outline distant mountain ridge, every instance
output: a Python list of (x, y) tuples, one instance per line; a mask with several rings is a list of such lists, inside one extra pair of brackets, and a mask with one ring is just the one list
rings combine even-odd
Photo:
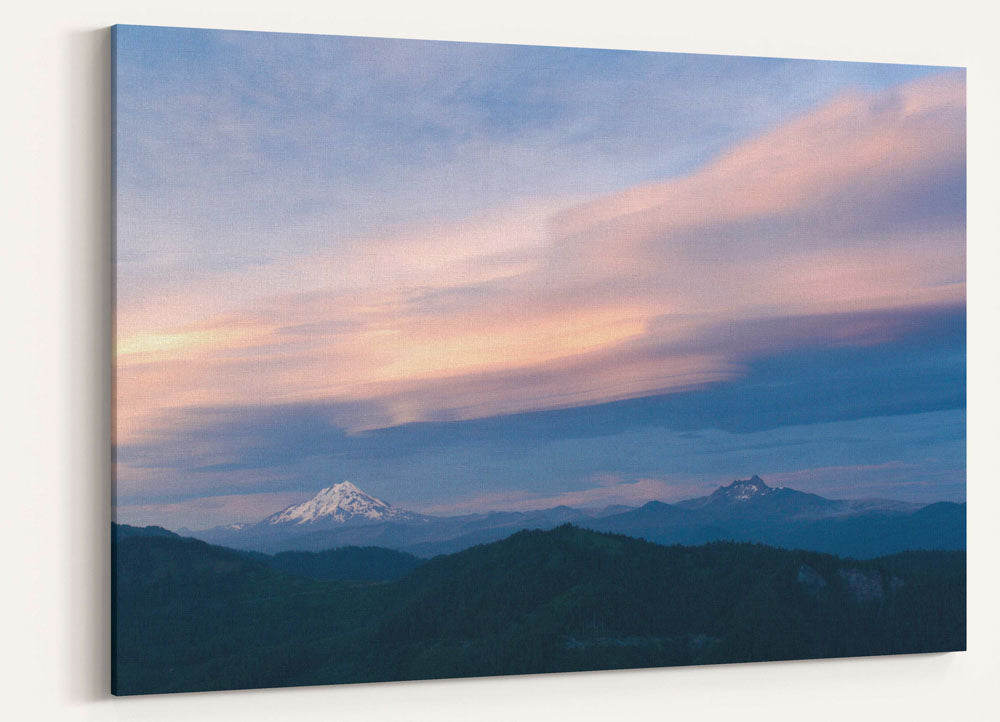
[(595, 531), (613, 532), (664, 544), (700, 544), (717, 540), (753, 541), (786, 548), (800, 548), (860, 558), (879, 556), (914, 549), (965, 549), (966, 505), (947, 502), (925, 505), (880, 499), (835, 500), (785, 487), (772, 487), (756, 475), (719, 487), (709, 495), (673, 503), (651, 501), (638, 508), (611, 506), (602, 511), (590, 511), (564, 506), (527, 512), (499, 511), (444, 517), (429, 516), (401, 509), (368, 494), (347, 481), (327, 487), (305, 502), (294, 504), (256, 524), (218, 527), (188, 535), (216, 544), (271, 553), (293, 550), (317, 551), (344, 546), (379, 546), (425, 557), (454, 552), (479, 544), (496, 541), (522, 529), (550, 529), (568, 522)]
[(751, 541), (778, 547), (805, 549), (858, 558), (868, 558), (917, 549), (965, 550), (966, 522), (966, 505), (947, 502), (923, 505), (881, 499), (835, 500), (785, 487), (770, 487), (757, 476), (721, 487), (708, 496), (670, 504), (651, 502), (637, 509), (583, 524), (586, 528), (624, 534), (663, 544), (700, 544), (718, 540)]

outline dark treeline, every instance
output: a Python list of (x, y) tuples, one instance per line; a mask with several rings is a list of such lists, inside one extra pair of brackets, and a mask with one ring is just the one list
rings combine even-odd
[(718, 542), (694, 547), (657, 545), (628, 537), (592, 532), (567, 525), (550, 531), (523, 531), (501, 541), (420, 563), (370, 549), (361, 551), (395, 573), (412, 563), (410, 574), (396, 581), (355, 583), (307, 578), (300, 566), (319, 563), (312, 559), (287, 557), (286, 571), (253, 556), (190, 539), (167, 535), (117, 534), (114, 546), (114, 689), (120, 694), (430, 678), (956, 650), (965, 648), (965, 552), (912, 552), (861, 562), (818, 553), (783, 550), (756, 544)]

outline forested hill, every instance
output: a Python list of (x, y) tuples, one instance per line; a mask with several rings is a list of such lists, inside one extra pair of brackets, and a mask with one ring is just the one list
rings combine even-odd
[[(376, 582), (398, 579), (412, 572), (423, 560), (405, 552), (379, 547), (345, 546), (318, 552), (292, 551), (270, 555), (258, 552), (235, 550), (244, 557), (261, 562), (268, 566), (296, 575), (319, 580), (334, 580), (364, 582)], [(157, 526), (138, 527), (122, 524), (112, 524), (112, 539), (117, 540), (135, 537), (171, 537), (176, 539), (187, 538)]]
[(626, 537), (588, 531), (567, 525), (550, 531), (522, 531), (502, 541), (435, 558), (396, 582), (360, 585), (309, 579), (284, 572), (241, 553), (184, 538), (133, 535), (115, 542), (115, 692), (121, 694), (464, 676), (953, 650), (965, 648), (965, 556), (963, 552), (919, 552), (861, 562), (821, 554), (734, 543), (666, 547)]
[(401, 578), (411, 572), (424, 561), (404, 552), (378, 547), (359, 547), (349, 546), (317, 552), (291, 551), (279, 553), (266, 559), (266, 563), (277, 569), (315, 579), (353, 581), (386, 581)]

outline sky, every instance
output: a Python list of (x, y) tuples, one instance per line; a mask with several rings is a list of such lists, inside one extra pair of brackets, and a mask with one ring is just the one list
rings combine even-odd
[(259, 519), (343, 479), (401, 507), (437, 514), (681, 500), (756, 473), (768, 482), (840, 498), (880, 496), (921, 502), (965, 500), (965, 72), (954, 68), (484, 44), (118, 26), (114, 33), (116, 232), (116, 518), (122, 522), (196, 528)]

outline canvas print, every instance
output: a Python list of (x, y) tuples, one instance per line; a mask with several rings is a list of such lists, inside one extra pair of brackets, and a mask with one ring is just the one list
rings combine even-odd
[(965, 72), (961, 68), (130, 26), (113, 28), (115, 341), (112, 692), (138, 694), (953, 651), (966, 648)]

